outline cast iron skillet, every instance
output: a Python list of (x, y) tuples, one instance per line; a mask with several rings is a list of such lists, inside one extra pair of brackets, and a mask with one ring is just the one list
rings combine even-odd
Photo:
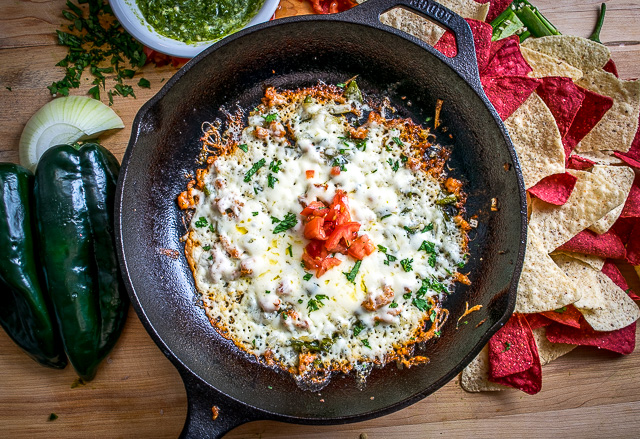
[[(526, 207), (525, 194), (517, 160), (504, 126), (484, 94), (479, 81), (471, 32), (465, 21), (433, 1), (371, 0), (351, 10), (334, 16), (302, 16), (265, 23), (224, 39), (188, 63), (141, 109), (135, 119), (119, 179), (116, 212), (120, 263), (133, 305), (152, 338), (182, 374), (190, 404), (183, 437), (218, 437), (241, 423), (261, 419), (314, 424), (330, 424), (360, 421), (395, 411), (425, 397), (452, 379), (476, 354), (513, 311), (526, 237)], [(400, 370), (393, 365), (373, 371), (363, 391), (358, 389), (352, 377), (337, 377), (319, 393), (300, 390), (290, 377), (262, 366), (216, 333), (197, 303), (192, 275), (184, 257), (180, 238), (186, 231), (175, 200), (187, 183), (186, 174), (195, 172), (202, 123), (221, 117), (220, 106), (254, 108), (267, 85), (286, 88), (342, 82), (355, 75), (365, 93), (387, 94), (401, 114), (422, 121), (433, 113), (437, 98), (444, 101), (441, 117), (448, 129), (446, 140), (455, 146), (449, 165), (466, 183), (468, 217), (477, 216), (479, 226), (473, 231), (470, 252), (471, 287), (460, 286), (444, 303), (451, 313), (440, 338), (428, 342), (424, 350), (431, 364)], [(449, 59), (415, 38), (379, 23), (379, 14), (399, 5), (437, 22), (456, 33), (459, 55)], [(456, 321), (465, 309), (465, 303), (484, 306), (456, 330)], [(218, 420), (212, 421), (211, 409), (215, 405), (220, 408)], [(497, 199), (498, 211), (490, 210), (492, 197)]]

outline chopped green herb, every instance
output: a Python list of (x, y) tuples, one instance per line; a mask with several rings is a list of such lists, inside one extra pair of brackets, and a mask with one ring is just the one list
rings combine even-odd
[(280, 171), (280, 167), (282, 164), (281, 160), (273, 160), (269, 165), (269, 170), (275, 173), (276, 173)]
[(393, 309), (398, 307), (398, 303), (394, 301), (394, 303), (393, 301), (390, 305), (389, 303), (389, 308), (392, 308)]
[(265, 166), (266, 160), (262, 158), (252, 166), (249, 170), (245, 175), (244, 180), (244, 182), (249, 182), (253, 176), (261, 167)]
[(383, 220), (393, 215), (390, 213), (388, 214), (387, 214), (381, 217), (381, 220)]
[(390, 158), (387, 161), (390, 165), (393, 171), (396, 172), (398, 171), (399, 167), (399, 161), (392, 162), (394, 161)]
[(145, 78), (140, 78), (139, 83), (138, 81), (138, 86), (142, 88), (150, 88), (150, 81)]
[(258, 215), (260, 213), (256, 211), (254, 212), (252, 212), (252, 214), (254, 217)]
[(12, 88), (8, 86), (5, 86), (5, 87), (8, 91), (12, 91)]
[(213, 260), (213, 255), (212, 255), (207, 258), (209, 260)]
[(454, 195), (450, 195), (446, 197), (441, 199), (436, 200), (436, 204), (439, 205), (447, 205), (456, 203), (458, 201), (456, 196)]
[(58, 415), (54, 414), (56, 413), (51, 413), (48, 418), (48, 421), (54, 421), (58, 419)]
[(427, 311), (430, 307), (429, 303), (424, 299), (420, 298), (415, 298), (412, 300), (412, 304), (421, 311)]
[(268, 187), (273, 188), (275, 187), (275, 183), (279, 181), (279, 179), (274, 176), (272, 175), (274, 174), (268, 174), (268, 179), (267, 177), (268, 183)]
[(387, 251), (387, 248), (381, 245), (378, 245), (378, 250), (384, 253), (388, 252)]
[(248, 152), (248, 145), (246, 144), (241, 144), (237, 146), (243, 151), (246, 152)]
[(425, 122), (427, 122), (427, 123), (433, 120), (433, 117), (430, 116), (425, 118)]
[(389, 254), (386, 254), (386, 259), (384, 262), (385, 265), (389, 265), (391, 261), (392, 262), (393, 262), (397, 260), (397, 257), (394, 256)]
[(408, 258), (400, 261), (400, 263), (402, 267), (405, 272), (409, 272), (413, 270), (412, 269), (413, 258), (410, 259)]
[(270, 217), (273, 225), (274, 224), (275, 224), (280, 222), (281, 220), (276, 217), (272, 216)]
[(362, 344), (366, 347), (370, 349), (371, 349), (371, 347), (369, 343), (368, 339), (363, 339), (362, 341), (361, 339)]
[(358, 260), (350, 272), (343, 272), (349, 282), (355, 284), (355, 279), (356, 277), (362, 262), (361, 260)]
[[(507, 342), (504, 343), (505, 348), (504, 349), (501, 353), (504, 353), (510, 350), (511, 346), (511, 343)], [(465, 323), (466, 325), (466, 322)]]
[(195, 226), (200, 228), (203, 227), (207, 227), (208, 223), (207, 219), (204, 217), (199, 217), (199, 219), (195, 222)]
[(289, 229), (294, 227), (297, 223), (297, 219), (296, 214), (290, 212), (285, 215), (283, 220), (279, 222), (279, 223), (275, 228), (273, 232), (275, 234), (281, 233)]
[(208, 228), (209, 231), (213, 233), (215, 233), (215, 228), (213, 223), (211, 223)]
[(210, 245), (206, 245), (201, 248), (205, 251), (209, 251), (211, 248), (211, 246)]
[(411, 299), (412, 293), (411, 292), (403, 294), (403, 298), (406, 300), (408, 300), (410, 297)]
[(554, 312), (559, 313), (563, 313), (567, 311), (567, 307), (566, 306), (555, 310), (554, 311)]
[(425, 232), (433, 230), (434, 226), (434, 224), (432, 223), (430, 223), (423, 228), (421, 232)]
[(252, 342), (253, 347), (255, 348), (256, 346), (256, 339), (253, 339)]
[(293, 246), (289, 245), (286, 250), (286, 253), (291, 257), (293, 257), (292, 251), (292, 247)]
[(403, 155), (400, 156), (400, 160), (404, 163), (408, 162), (408, 157), (403, 154)]
[(435, 251), (435, 243), (427, 241), (423, 241), (419, 249), (419, 251), (424, 251), (428, 253), (434, 253)]
[(365, 328), (365, 325), (359, 320), (357, 320), (355, 324), (353, 326), (353, 335), (357, 337)]
[(465, 266), (465, 262), (459, 262), (457, 265), (458, 268), (463, 268)]
[(205, 195), (206, 196), (210, 196), (211, 194), (211, 192), (207, 186), (206, 185), (203, 187), (203, 191)]
[(436, 263), (436, 257), (435, 253), (434, 253), (430, 255), (427, 262), (431, 267), (435, 267)]
[(301, 304), (303, 303), (303, 299), (298, 299), (298, 303)]
[(392, 137), (393, 142), (397, 144), (395, 145), (402, 146), (400, 147), (405, 146), (399, 137)]
[(265, 116), (262, 116), (267, 124), (277, 120), (278, 116), (278, 114), (276, 113), (272, 113)]
[(363, 141), (357, 141), (355, 142), (355, 146), (357, 149), (361, 149), (362, 151), (366, 151), (367, 141), (365, 140), (361, 140)]
[(437, 314), (435, 309), (431, 311), (430, 315), (430, 319), (432, 322), (436, 322), (435, 321)]
[(319, 294), (314, 297), (315, 298), (310, 298), (308, 302), (307, 307), (309, 311), (310, 312), (320, 310), (318, 309), (324, 306), (322, 302), (322, 300), (328, 299), (328, 296), (320, 294)]
[[(308, 281), (314, 276), (310, 273), (306, 273), (303, 277), (303, 279), (306, 281)], [(301, 299), (300, 300), (301, 302)]]
[(336, 157), (335, 157), (332, 163), (333, 168), (334, 167), (340, 167), (340, 170), (344, 172), (345, 171), (347, 171), (345, 165), (347, 162), (346, 158), (343, 156), (338, 156)]

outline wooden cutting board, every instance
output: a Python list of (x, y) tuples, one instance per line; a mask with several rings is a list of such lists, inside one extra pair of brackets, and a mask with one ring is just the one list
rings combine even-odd
[[(445, 435), (453, 437), (604, 437), (637, 437), (640, 430), (640, 351), (624, 357), (595, 349), (579, 348), (543, 369), (543, 390), (535, 397), (516, 391), (480, 394), (469, 394), (461, 390), (456, 379), (428, 398), (396, 413), (362, 423), (337, 426), (306, 426), (269, 422), (255, 422), (239, 427), (228, 434), (226, 438), (421, 438)], [(0, 438), (174, 438), (179, 435), (186, 415), (186, 396), (179, 375), (149, 337), (132, 310), (123, 334), (114, 350), (102, 364), (95, 380), (84, 386), (73, 387), (76, 377), (71, 368), (61, 371), (45, 369), (31, 360), (0, 330)], [(51, 98), (46, 86), (62, 77), (61, 70), (53, 65), (65, 56), (65, 49), (55, 44), (55, 30), (64, 22), (61, 16), (63, 0), (42, 0), (38, 1), (0, 0), (0, 161), (18, 161), (18, 141), (24, 125), (33, 113)], [(607, 20), (601, 38), (610, 48), (622, 78), (640, 77), (640, 2), (609, 1)], [(589, 36), (596, 18), (600, 1), (569, 1), (535, 0), (534, 2), (563, 33)], [(150, 90), (136, 88), (137, 99), (116, 99), (113, 107), (129, 128), (137, 110), (178, 70), (170, 66), (160, 67), (146, 66), (141, 74), (152, 83)], [(102, 142), (121, 159), (130, 133), (126, 128)], [(311, 8), (299, 0), (282, 0), (277, 17), (310, 12)], [(625, 273), (640, 292), (640, 285), (631, 268), (626, 266)], [(47, 421), (52, 412), (59, 417), (54, 421)], [(89, 88), (88, 79), (81, 92)]]

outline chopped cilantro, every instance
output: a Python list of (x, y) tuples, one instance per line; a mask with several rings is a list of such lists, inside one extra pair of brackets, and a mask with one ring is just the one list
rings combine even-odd
[(567, 311), (567, 307), (566, 306), (555, 310), (554, 311), (554, 312), (559, 313), (563, 313)]
[(286, 250), (286, 253), (291, 257), (293, 257), (292, 251), (292, 247), (293, 246), (289, 245)]
[(353, 326), (353, 335), (357, 337), (365, 328), (365, 325), (359, 320), (357, 320), (355, 324)]
[(273, 188), (275, 187), (275, 183), (279, 181), (280, 180), (272, 175), (274, 174), (268, 174), (268, 179), (267, 177), (268, 183), (268, 187)]
[(145, 78), (140, 78), (139, 83), (138, 81), (138, 86), (142, 88), (150, 88), (150, 81)]
[(273, 160), (269, 165), (269, 170), (275, 173), (276, 173), (280, 171), (280, 167), (282, 164), (281, 160)]
[(413, 270), (412, 269), (413, 258), (410, 259), (408, 258), (401, 260), (400, 263), (402, 267), (405, 272), (409, 272)]
[(308, 281), (314, 276), (310, 273), (306, 273), (303, 277), (303, 279), (306, 281)]
[(394, 301), (394, 303), (393, 301), (390, 305), (389, 303), (389, 308), (392, 308), (393, 309), (398, 307), (398, 303)]
[(398, 137), (393, 137), (392, 139), (395, 144), (396, 142), (396, 145), (400, 146), (404, 146), (404, 145), (400, 138)]
[(423, 241), (419, 249), (419, 251), (424, 251), (428, 253), (434, 253), (435, 251), (435, 243), (426, 241)]
[(385, 265), (389, 265), (391, 261), (392, 262), (393, 262), (397, 260), (397, 257), (394, 256), (389, 254), (386, 254), (386, 259), (384, 262)]
[(511, 346), (511, 343), (507, 342), (504, 343), (505, 348), (504, 349), (501, 353), (504, 353), (510, 350)]
[(201, 248), (205, 251), (209, 251), (211, 248), (211, 246), (210, 245), (206, 245)]
[(215, 231), (216, 231), (213, 223), (211, 224), (209, 224), (208, 230), (213, 233), (215, 233)]
[(355, 146), (357, 149), (361, 149), (362, 151), (366, 151), (367, 141), (365, 140), (361, 140), (363, 141), (355, 142)]
[(202, 227), (206, 227), (208, 224), (208, 222), (206, 218), (204, 217), (199, 217), (199, 219), (195, 222), (195, 226), (200, 228)]
[(433, 230), (435, 224), (431, 223), (429, 224), (423, 228), (421, 232), (425, 232)]
[(390, 158), (387, 161), (390, 165), (393, 171), (396, 172), (398, 171), (399, 167), (399, 161), (392, 162), (394, 161)]
[(320, 310), (318, 309), (324, 306), (322, 302), (322, 300), (328, 299), (328, 296), (320, 294), (319, 294), (314, 297), (315, 298), (310, 298), (307, 307), (309, 311), (310, 312)]
[(252, 213), (252, 214), (254, 217), (258, 215), (260, 213), (256, 211), (255, 211), (253, 212)]
[(283, 220), (279, 222), (279, 223), (275, 228), (273, 232), (275, 234), (281, 233), (289, 229), (294, 227), (297, 223), (297, 219), (296, 214), (290, 212), (285, 215)]
[(393, 215), (390, 213), (388, 214), (387, 214), (381, 217), (381, 220), (385, 219)]
[(371, 349), (371, 347), (369, 343), (368, 339), (363, 339), (362, 341), (361, 339), (362, 344), (366, 347), (370, 349)]
[(458, 268), (463, 268), (465, 266), (465, 262), (463, 261), (464, 262), (459, 262), (457, 265)]
[(433, 120), (433, 117), (430, 116), (425, 118), (425, 122), (429, 122)]
[(265, 116), (262, 116), (264, 119), (266, 123), (270, 123), (278, 119), (278, 114), (276, 113), (272, 113)]
[(238, 144), (238, 149), (239, 147), (242, 151), (247, 152), (248, 152), (248, 145), (246, 144), (240, 144), (239, 146)]
[[(434, 253), (430, 255), (427, 262), (431, 267), (435, 267), (436, 263), (436, 257), (435, 253)], [(451, 274), (450, 272), (449, 274)]]
[(412, 293), (410, 292), (408, 293), (403, 294), (403, 298), (406, 300), (410, 299), (412, 295)]
[(404, 155), (401, 155), (400, 158), (400, 160), (404, 163), (408, 162), (408, 157)]
[(387, 251), (387, 248), (381, 245), (378, 245), (378, 250), (384, 253), (388, 252)]
[(244, 180), (244, 182), (249, 182), (253, 176), (261, 167), (265, 166), (266, 160), (262, 158), (252, 166), (249, 170), (245, 175)]
[(420, 311), (427, 311), (430, 307), (429, 303), (424, 299), (420, 298), (415, 298), (412, 300), (412, 304), (417, 307)]
[(303, 303), (303, 299), (298, 299), (298, 303), (301, 304)]
[(350, 272), (343, 272), (349, 282), (355, 284), (355, 279), (359, 270), (362, 261), (358, 260)]
[(281, 220), (276, 217), (272, 216), (270, 217), (273, 225), (274, 224), (275, 224), (280, 222)]
[(431, 311), (430, 315), (430, 319), (432, 322), (436, 322), (435, 321), (437, 314), (435, 309)]
[(54, 420), (58, 419), (58, 415), (54, 414), (56, 413), (51, 413), (48, 418), (48, 421), (56, 421)]

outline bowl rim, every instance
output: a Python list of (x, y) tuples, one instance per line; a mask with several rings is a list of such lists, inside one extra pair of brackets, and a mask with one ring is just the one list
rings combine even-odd
[[(219, 40), (214, 40), (190, 44), (163, 36), (156, 32), (153, 28), (144, 18), (135, 0), (112, 0), (109, 2), (114, 14), (126, 31), (145, 46), (158, 52), (168, 55), (183, 58), (192, 58)], [(279, 4), (279, 0), (266, 0), (256, 15), (242, 29), (269, 21), (274, 15)]]

